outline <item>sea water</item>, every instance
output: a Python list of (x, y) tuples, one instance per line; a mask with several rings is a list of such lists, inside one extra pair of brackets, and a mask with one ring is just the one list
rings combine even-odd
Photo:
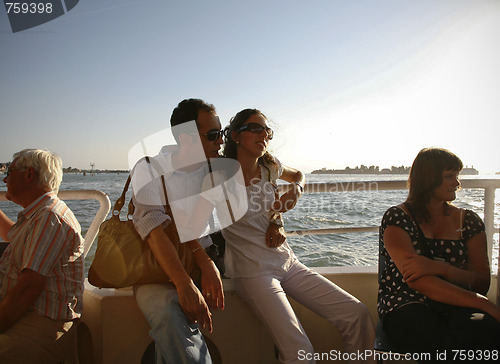
[[(303, 195), (294, 209), (284, 214), (285, 229), (289, 231), (296, 230), (324, 228), (379, 226), (383, 214), (391, 206), (405, 201), (407, 190), (384, 191), (378, 190), (376, 181), (399, 180), (406, 180), (407, 176), (403, 175), (314, 175), (308, 174), (305, 181), (309, 183), (347, 183), (357, 181), (366, 182), (365, 188), (361, 191), (352, 191), (329, 193), (308, 193)], [(376, 266), (378, 257), (378, 232), (370, 233), (340, 233), (324, 235), (289, 236), (289, 242), (298, 258), (305, 264), (311, 267), (340, 266)], [(105, 192), (109, 197), (113, 205), (123, 190), (128, 174), (124, 173), (102, 173), (94, 175), (64, 174), (61, 190), (74, 190), (93, 189)], [(99, 202), (92, 200), (67, 200), (67, 204), (72, 210), (82, 226), (82, 235), (87, 231), (99, 207)], [(482, 189), (463, 189), (457, 193), (455, 205), (475, 211), (483, 219), (484, 197)], [(16, 221), (20, 207), (8, 201), (0, 201), (0, 207), (12, 220)], [(498, 234), (495, 234), (492, 264), (493, 271), (497, 272), (498, 256)], [(497, 193), (495, 212), (495, 231), (498, 232), (500, 204), (500, 197)], [(95, 241), (86, 259), (87, 270), (95, 254)], [(0, 190), (5, 190), (5, 184), (1, 183)], [(122, 217), (125, 219), (126, 211), (122, 211)], [(466, 178), (482, 178), (479, 175)], [(491, 176), (481, 176), (485, 178), (491, 178)]]

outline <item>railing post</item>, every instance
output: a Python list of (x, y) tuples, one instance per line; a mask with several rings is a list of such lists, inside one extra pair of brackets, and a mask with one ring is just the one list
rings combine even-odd
[(495, 187), (487, 186), (484, 193), (485, 200), (484, 205), (484, 219), (487, 241), (487, 248), (490, 265), (492, 264), (493, 248), (494, 224), (495, 191)]
[[(492, 266), (493, 255), (494, 229), (494, 219), (495, 197), (496, 187), (492, 186), (485, 186), (484, 189), (484, 219), (487, 241), (487, 248), (490, 267)], [(500, 254), (499, 254), (497, 270), (497, 290), (496, 301), (497, 305), (500, 305), (500, 279), (498, 279), (500, 275)]]

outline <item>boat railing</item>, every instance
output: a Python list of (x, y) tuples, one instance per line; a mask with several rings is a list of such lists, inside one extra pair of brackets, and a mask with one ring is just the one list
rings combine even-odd
[[(461, 188), (468, 189), (482, 189), (484, 192), (484, 221), (486, 230), (488, 249), (488, 254), (491, 265), (493, 254), (493, 239), (494, 235), (497, 230), (494, 225), (495, 195), (496, 189), (500, 188), (500, 179), (467, 179), (461, 179)], [(368, 181), (321, 183), (307, 183), (304, 190), (305, 193), (334, 193), (358, 191), (367, 191), (400, 190), (406, 189), (406, 180), (394, 180), (390, 181)], [(98, 232), (100, 224), (104, 221), (110, 210), (111, 205), (108, 196), (103, 192), (96, 190), (60, 190), (59, 197), (64, 200), (79, 200), (94, 199), (98, 201), (100, 206), (98, 211), (85, 235), (85, 256), (88, 253)], [(348, 227), (317, 229), (312, 229), (287, 231), (287, 236), (332, 234), (339, 233), (351, 233), (374, 232), (378, 231), (378, 226), (363, 226), (359, 227)], [(497, 302), (500, 302), (500, 280), (497, 280)], [(5, 191), (0, 191), (0, 201), (5, 200)], [(281, 185), (280, 190), (286, 190), (286, 185)], [(500, 254), (498, 254), (499, 258), (499, 268), (500, 266)]]
[[(84, 254), (86, 257), (96, 237), (102, 222), (106, 219), (111, 207), (111, 203), (107, 194), (98, 190), (59, 190), (58, 197), (63, 200), (97, 200), (99, 203), (99, 208), (93, 219), (89, 228), (85, 234), (84, 239), (85, 244), (84, 249)], [(6, 201), (5, 191), (0, 191), (0, 201)]]
[[(407, 188), (406, 184), (406, 180), (394, 180), (390, 181), (367, 181), (324, 183), (307, 183), (304, 190), (305, 193), (329, 193), (371, 191), (394, 190), (402, 190)], [(496, 189), (500, 188), (500, 179), (461, 179), (461, 188), (466, 189), (472, 188), (484, 190), (484, 220), (487, 238), (490, 263), (492, 258), (493, 241), (493, 237), (496, 231), (494, 224), (495, 194)], [(365, 226), (363, 227), (348, 227), (300, 230), (287, 231), (287, 236), (329, 234), (336, 233), (351, 233), (374, 232), (378, 231), (378, 226)], [(284, 186), (280, 186), (283, 191), (288, 187)]]
[[(392, 181), (368, 181), (324, 183), (307, 183), (304, 190), (305, 193), (334, 193), (354, 191), (366, 191), (399, 190), (406, 189), (406, 180), (394, 180)], [(111, 205), (108, 196), (104, 192), (96, 190), (60, 190), (58, 196), (64, 200), (80, 200), (93, 199), (98, 201), (100, 205), (99, 209), (90, 226), (85, 236), (85, 256), (88, 253), (98, 232), (100, 224), (104, 221), (110, 210)], [(461, 179), (462, 188), (484, 189), (484, 219), (486, 230), (489, 257), (491, 263), (493, 244), (493, 237), (496, 231), (494, 224), (495, 194), (496, 189), (500, 188), (500, 179)], [(361, 227), (349, 227), (299, 230), (287, 231), (287, 236), (308, 235), (316, 235), (338, 233), (351, 233), (374, 232), (378, 231), (378, 226), (365, 226)], [(0, 191), (0, 201), (6, 201), (5, 191)], [(286, 186), (280, 186), (281, 190), (286, 189)]]

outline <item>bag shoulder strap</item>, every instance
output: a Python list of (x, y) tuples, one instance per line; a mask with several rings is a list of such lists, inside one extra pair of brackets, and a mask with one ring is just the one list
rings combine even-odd
[[(234, 215), (229, 199), (228, 193), (224, 184), (221, 184), (222, 188), (224, 195), (224, 196), (228, 210), (232, 223), (236, 222)], [(215, 182), (214, 182), (212, 166), (209, 158), (207, 161), (208, 163), (209, 173), (212, 185), (212, 187), (215, 187)], [(209, 224), (210, 226), (214, 225), (213, 216), (211, 213)]]
[(129, 175), (121, 195), (117, 200), (114, 205), (112, 213), (113, 216), (118, 216), (120, 213), (123, 206), (125, 202), (126, 194), (130, 184), (131, 180), (131, 176)]
[[(152, 166), (161, 177), (165, 201), (164, 209), (167, 214), (172, 217), (168, 201), (167, 193), (164, 175), (161, 170), (163, 170), (160, 165), (155, 159), (151, 159), (149, 156), (145, 156), (145, 159), (150, 166)], [(124, 204), (127, 191), (131, 182), (131, 175), (129, 175), (126, 183), (123, 190), (122, 194), (116, 202), (113, 211), (113, 215), (119, 215), (122, 208)], [(135, 207), (133, 203), (133, 199), (131, 198), (128, 205), (128, 218), (129, 220), (135, 211)]]

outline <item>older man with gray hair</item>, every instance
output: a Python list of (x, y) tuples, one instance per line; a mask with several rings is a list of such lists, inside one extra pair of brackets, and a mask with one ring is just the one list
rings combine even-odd
[(27, 149), (15, 154), (4, 181), (7, 185), (6, 198), (23, 207), (15, 223), (0, 210), (0, 236), (10, 243), (0, 258), (0, 363), (56, 363), (63, 362), (72, 349), (74, 328), (82, 312), (84, 281), (83, 242), (80, 225), (71, 210), (57, 196), (62, 177), (62, 162), (60, 157), (48, 151), (37, 149)]

